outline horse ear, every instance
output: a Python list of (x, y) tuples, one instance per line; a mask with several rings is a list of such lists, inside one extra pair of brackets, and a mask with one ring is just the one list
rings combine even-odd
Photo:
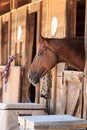
[(40, 41), (44, 41), (44, 37), (42, 36), (40, 36)]

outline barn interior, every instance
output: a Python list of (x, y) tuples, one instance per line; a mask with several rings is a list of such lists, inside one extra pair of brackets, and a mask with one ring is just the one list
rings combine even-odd
[[(65, 63), (58, 64), (43, 77), (40, 81), (39, 85), (35, 86), (30, 83), (28, 79), (28, 71), (31, 64), (38, 50), (38, 44), (41, 36), (49, 38), (77, 37), (83, 37), (85, 46), (85, 56), (86, 58), (87, 46), (86, 42), (87, 40), (86, 35), (87, 31), (87, 27), (86, 22), (87, 18), (86, 13), (87, 15), (87, 1), (85, 0), (29, 0), (0, 0), (0, 102), (3, 103), (7, 102), (14, 103), (33, 103), (44, 104), (46, 107), (46, 112), (49, 114), (68, 114), (76, 117), (83, 118), (87, 119), (87, 100), (86, 102), (87, 96), (87, 61), (85, 57), (85, 66), (84, 71), (78, 71), (72, 68)], [(6, 65), (8, 62), (9, 58), (10, 57), (15, 56), (13, 60), (10, 63), (8, 75), (7, 83), (4, 82), (3, 73)], [(53, 22), (55, 19), (55, 25)]]

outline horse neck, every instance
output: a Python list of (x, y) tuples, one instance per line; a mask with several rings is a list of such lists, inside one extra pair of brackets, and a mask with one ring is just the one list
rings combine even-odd
[(63, 62), (64, 62), (79, 70), (81, 70), (83, 67), (82, 68), (80, 64), (78, 64), (78, 60), (82, 65), (81, 61), (82, 63), (82, 59), (80, 58), (79, 57), (76, 61), (76, 57), (78, 57), (80, 53), (79, 52), (77, 53), (76, 43), (75, 45), (74, 43), (78, 41), (74, 41), (74, 38), (72, 43), (72, 41), (71, 40), (73, 39), (66, 40), (68, 39), (65, 38), (63, 39), (49, 40), (50, 46), (49, 47), (52, 51), (56, 55), (58, 59), (58, 63)]
[(58, 57), (58, 61), (61, 62), (66, 62), (67, 58), (68, 60), (68, 55), (66, 55), (68, 51), (69, 52), (65, 38), (64, 40), (62, 39), (55, 39), (53, 40), (49, 40), (50, 46), (49, 47), (52, 52)]

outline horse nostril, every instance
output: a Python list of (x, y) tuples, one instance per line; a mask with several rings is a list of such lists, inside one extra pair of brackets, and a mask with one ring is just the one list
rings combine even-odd
[(38, 82), (39, 84), (40, 79), (38, 73), (36, 72), (32, 73), (29, 73), (28, 77), (30, 82), (35, 86)]
[(31, 80), (37, 77), (37, 72), (33, 72), (35, 73), (29, 73), (28, 77), (30, 78), (28, 79), (32, 79)]

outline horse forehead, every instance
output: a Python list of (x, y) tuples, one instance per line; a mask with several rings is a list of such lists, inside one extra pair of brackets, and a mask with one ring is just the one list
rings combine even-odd
[(44, 49), (48, 48), (47, 47), (45, 43), (46, 42), (41, 42), (40, 44), (39, 42), (38, 48), (43, 50)]

